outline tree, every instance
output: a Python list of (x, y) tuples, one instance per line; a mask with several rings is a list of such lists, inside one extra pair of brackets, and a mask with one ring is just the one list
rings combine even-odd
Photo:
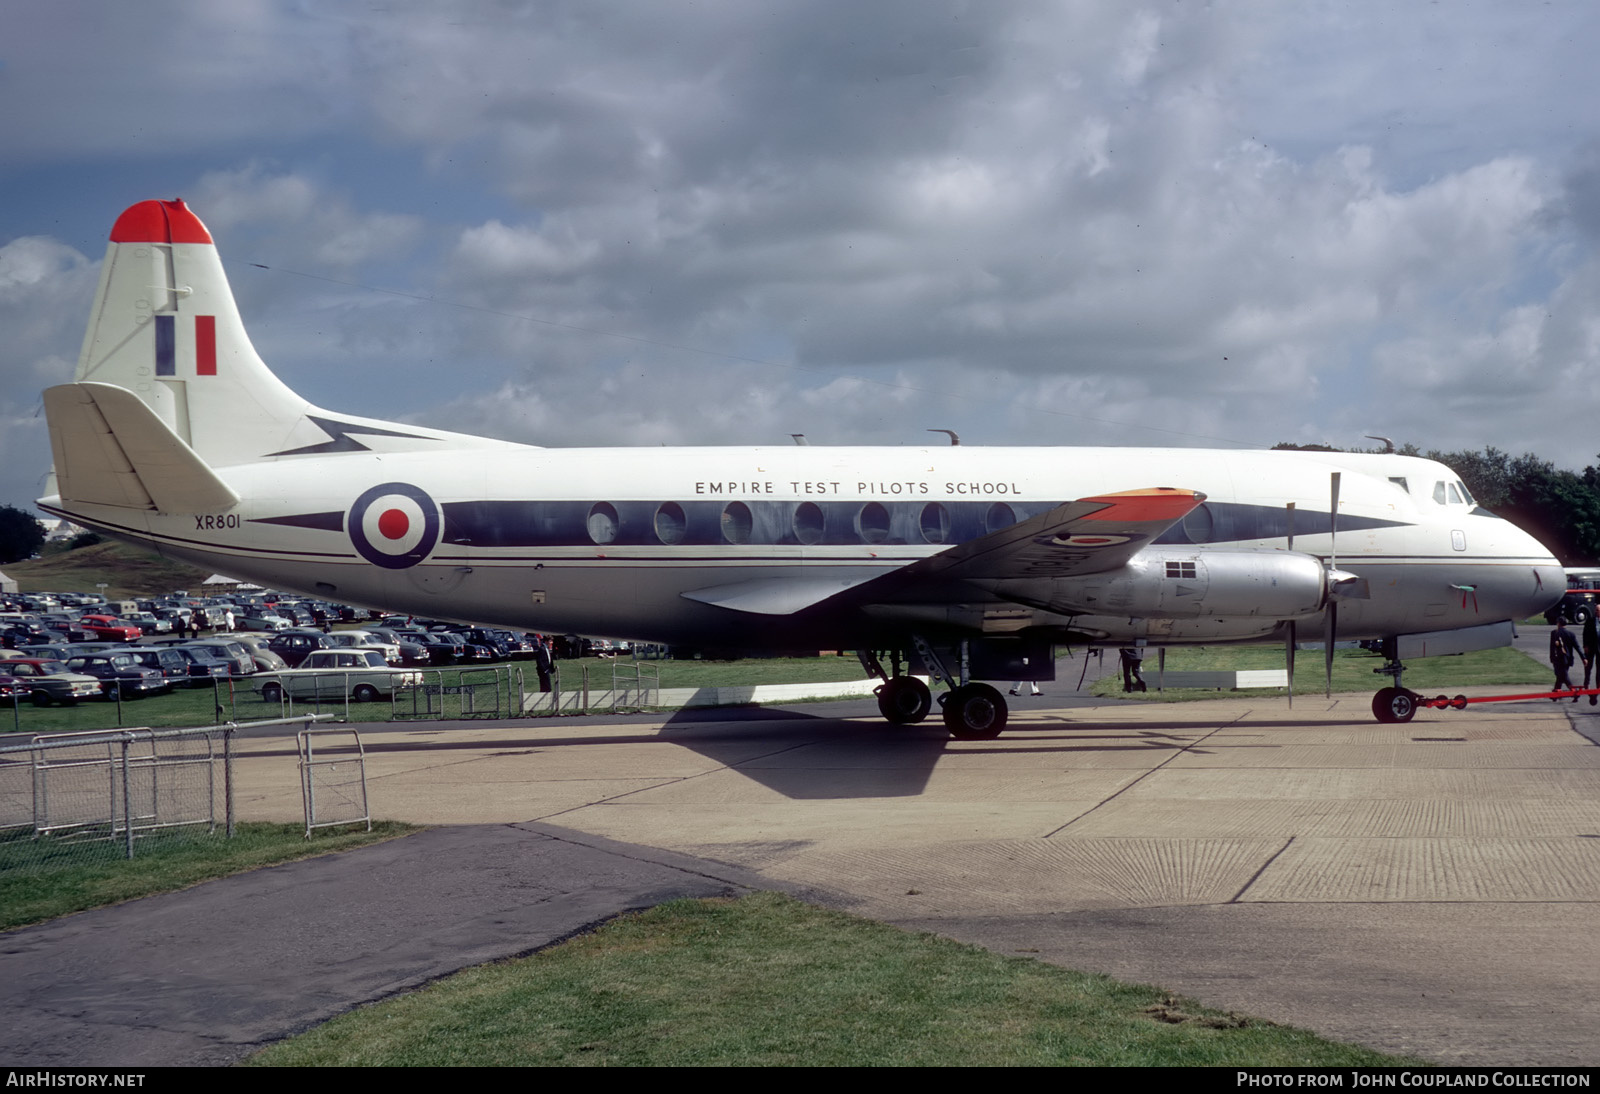
[(0, 506), (0, 565), (30, 558), (39, 550), (45, 539), (44, 528), (35, 517), (23, 510), (10, 506)]

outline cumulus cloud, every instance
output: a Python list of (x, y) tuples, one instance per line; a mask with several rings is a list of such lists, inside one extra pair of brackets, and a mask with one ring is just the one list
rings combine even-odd
[[(180, 29), (163, 40), (165, 66), (138, 66), (95, 42), (62, 73), (88, 72), (58, 103), (6, 112), (0, 128), (23, 160), (110, 156), (183, 123), (195, 158), (190, 201), (218, 236), (259, 348), (292, 384), (322, 404), (544, 443), (785, 442), (926, 443), (926, 428), (954, 428), (972, 443), (1358, 443), (1370, 431), (1440, 447), (1526, 444), (1557, 460), (1584, 461), (1590, 442), (1548, 428), (1552, 385), (1591, 411), (1596, 362), (1600, 136), (1587, 112), (1595, 77), (1581, 47), (1598, 19), (1587, 6), (1556, 3), (1531, 20), (1511, 9), (1401, 12), (1375, 1), (1309, 9), (1272, 4), (963, 3), (958, 0), (610, 6), (533, 0), (492, 5), (404, 0), (374, 10), (258, 2), (222, 6), (162, 0)], [(67, 52), (64, 32), (28, 17), (18, 31), (42, 58)], [(152, 109), (183, 90), (187, 111)], [(149, 39), (129, 18), (128, 45)]]

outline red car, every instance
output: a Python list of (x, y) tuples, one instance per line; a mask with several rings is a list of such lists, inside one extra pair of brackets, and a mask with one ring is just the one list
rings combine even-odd
[(135, 642), (143, 635), (140, 627), (114, 617), (101, 615), (87, 615), (80, 620), (80, 626), (94, 636), (97, 641), (108, 641)]

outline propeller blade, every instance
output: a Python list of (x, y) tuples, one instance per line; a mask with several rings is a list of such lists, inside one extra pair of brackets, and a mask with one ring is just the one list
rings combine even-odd
[(1296, 503), (1291, 501), (1286, 504), (1287, 516), (1287, 550), (1292, 551), (1294, 546), (1294, 520)]
[(1288, 687), (1288, 706), (1292, 711), (1294, 690), (1295, 658), (1297, 637), (1296, 632), (1296, 623), (1291, 619), (1287, 624), (1286, 653), (1286, 664)]
[(1330, 522), (1329, 569), (1336, 569), (1336, 538), (1337, 518), (1342, 472), (1332, 472), (1331, 478)]
[(1325, 652), (1326, 694), (1331, 700), (1331, 684), (1337, 625), (1337, 609), (1336, 602), (1330, 600), (1325, 610), (1324, 624)]

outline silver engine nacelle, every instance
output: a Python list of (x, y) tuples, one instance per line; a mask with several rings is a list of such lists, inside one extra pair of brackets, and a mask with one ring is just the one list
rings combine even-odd
[(1057, 612), (1126, 617), (1252, 617), (1280, 620), (1319, 615), (1327, 601), (1327, 572), (1321, 560), (1308, 554), (1274, 550), (1218, 550), (1152, 547), (1140, 552), (1123, 568), (1105, 573), (1049, 581), (1049, 609)]

